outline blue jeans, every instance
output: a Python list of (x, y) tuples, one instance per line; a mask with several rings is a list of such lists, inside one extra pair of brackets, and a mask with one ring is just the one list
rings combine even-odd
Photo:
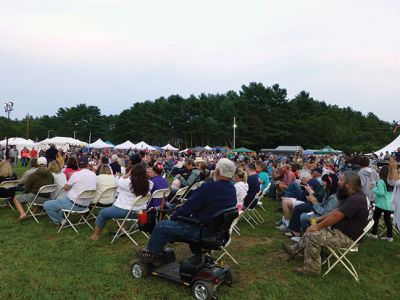
[[(97, 217), (95, 224), (100, 228), (104, 228), (106, 224), (106, 221), (112, 218), (125, 218), (129, 210), (124, 209), (117, 207), (113, 205), (113, 206), (101, 209)], [(132, 211), (129, 217), (133, 219), (136, 218), (136, 214)]]
[(311, 224), (309, 220), (311, 218), (315, 218), (320, 217), (320, 215), (313, 213), (302, 213), (300, 217), (301, 229), (304, 233)]
[[(70, 199), (66, 197), (66, 198), (54, 200), (49, 200), (44, 203), (43, 206), (44, 209), (51, 220), (55, 225), (60, 225), (62, 220), (65, 218), (61, 209), (71, 209), (73, 205), (73, 204)], [(87, 208), (75, 206), (73, 211), (81, 211)]]
[[(147, 250), (154, 253), (161, 255), (164, 247), (168, 242), (173, 243), (176, 241), (189, 239), (194, 240), (198, 240), (200, 237), (200, 231), (199, 227), (194, 225), (185, 223), (180, 221), (163, 220), (157, 224), (152, 233), (149, 241), (147, 246)], [(190, 248), (194, 251), (194, 246)]]
[(302, 191), (300, 185), (296, 182), (292, 182), (286, 189), (283, 194), (283, 197), (294, 198), (299, 199), (300, 195)]

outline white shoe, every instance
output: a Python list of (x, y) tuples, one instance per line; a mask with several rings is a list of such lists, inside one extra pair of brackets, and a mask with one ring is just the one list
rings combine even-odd
[(377, 235), (371, 234), (368, 233), (367, 236), (374, 239), (377, 239), (379, 237)]
[(291, 240), (297, 243), (300, 241), (301, 237), (294, 236), (296, 237), (292, 237)]
[(393, 242), (394, 240), (392, 236), (391, 238), (384, 236), (386, 237), (383, 237), (380, 239), (388, 241), (389, 242)]
[(278, 229), (282, 231), (286, 231), (287, 229), (287, 227), (283, 222), (280, 226), (276, 227)]

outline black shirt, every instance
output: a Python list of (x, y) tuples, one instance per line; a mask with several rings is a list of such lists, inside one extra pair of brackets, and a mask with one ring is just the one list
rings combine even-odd
[(54, 148), (48, 148), (50, 149), (46, 150), (46, 155), (45, 155), (48, 162), (55, 160), (56, 160), (58, 152), (58, 150)]
[(110, 166), (112, 170), (114, 175), (117, 173), (121, 173), (121, 167), (118, 162), (112, 162), (110, 165)]
[[(15, 196), (16, 188), (4, 189), (6, 188), (0, 188), (0, 198), (6, 198), (13, 197)], [(8, 177), (4, 177), (0, 176), (0, 183), (4, 181), (12, 181), (17, 180), (17, 177), (15, 173), (12, 174), (12, 175)]]
[(355, 193), (345, 200), (339, 207), (339, 211), (343, 213), (345, 217), (336, 224), (331, 227), (333, 228), (337, 228), (353, 240), (356, 240), (362, 233), (364, 229), (368, 222), (368, 205), (366, 197), (363, 192)]

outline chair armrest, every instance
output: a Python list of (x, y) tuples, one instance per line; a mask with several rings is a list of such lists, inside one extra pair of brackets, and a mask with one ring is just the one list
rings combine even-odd
[(197, 226), (202, 227), (205, 226), (198, 220), (182, 216), (178, 216), (177, 219), (179, 221), (195, 225), (199, 225)]

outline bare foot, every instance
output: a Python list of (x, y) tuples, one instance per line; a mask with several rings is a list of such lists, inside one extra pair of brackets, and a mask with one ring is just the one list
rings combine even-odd
[(99, 240), (99, 236), (94, 234), (92, 234), (89, 238), (94, 241), (95, 241)]
[(28, 218), (28, 215), (26, 214), (22, 215), (17, 219), (17, 222), (20, 222)]

